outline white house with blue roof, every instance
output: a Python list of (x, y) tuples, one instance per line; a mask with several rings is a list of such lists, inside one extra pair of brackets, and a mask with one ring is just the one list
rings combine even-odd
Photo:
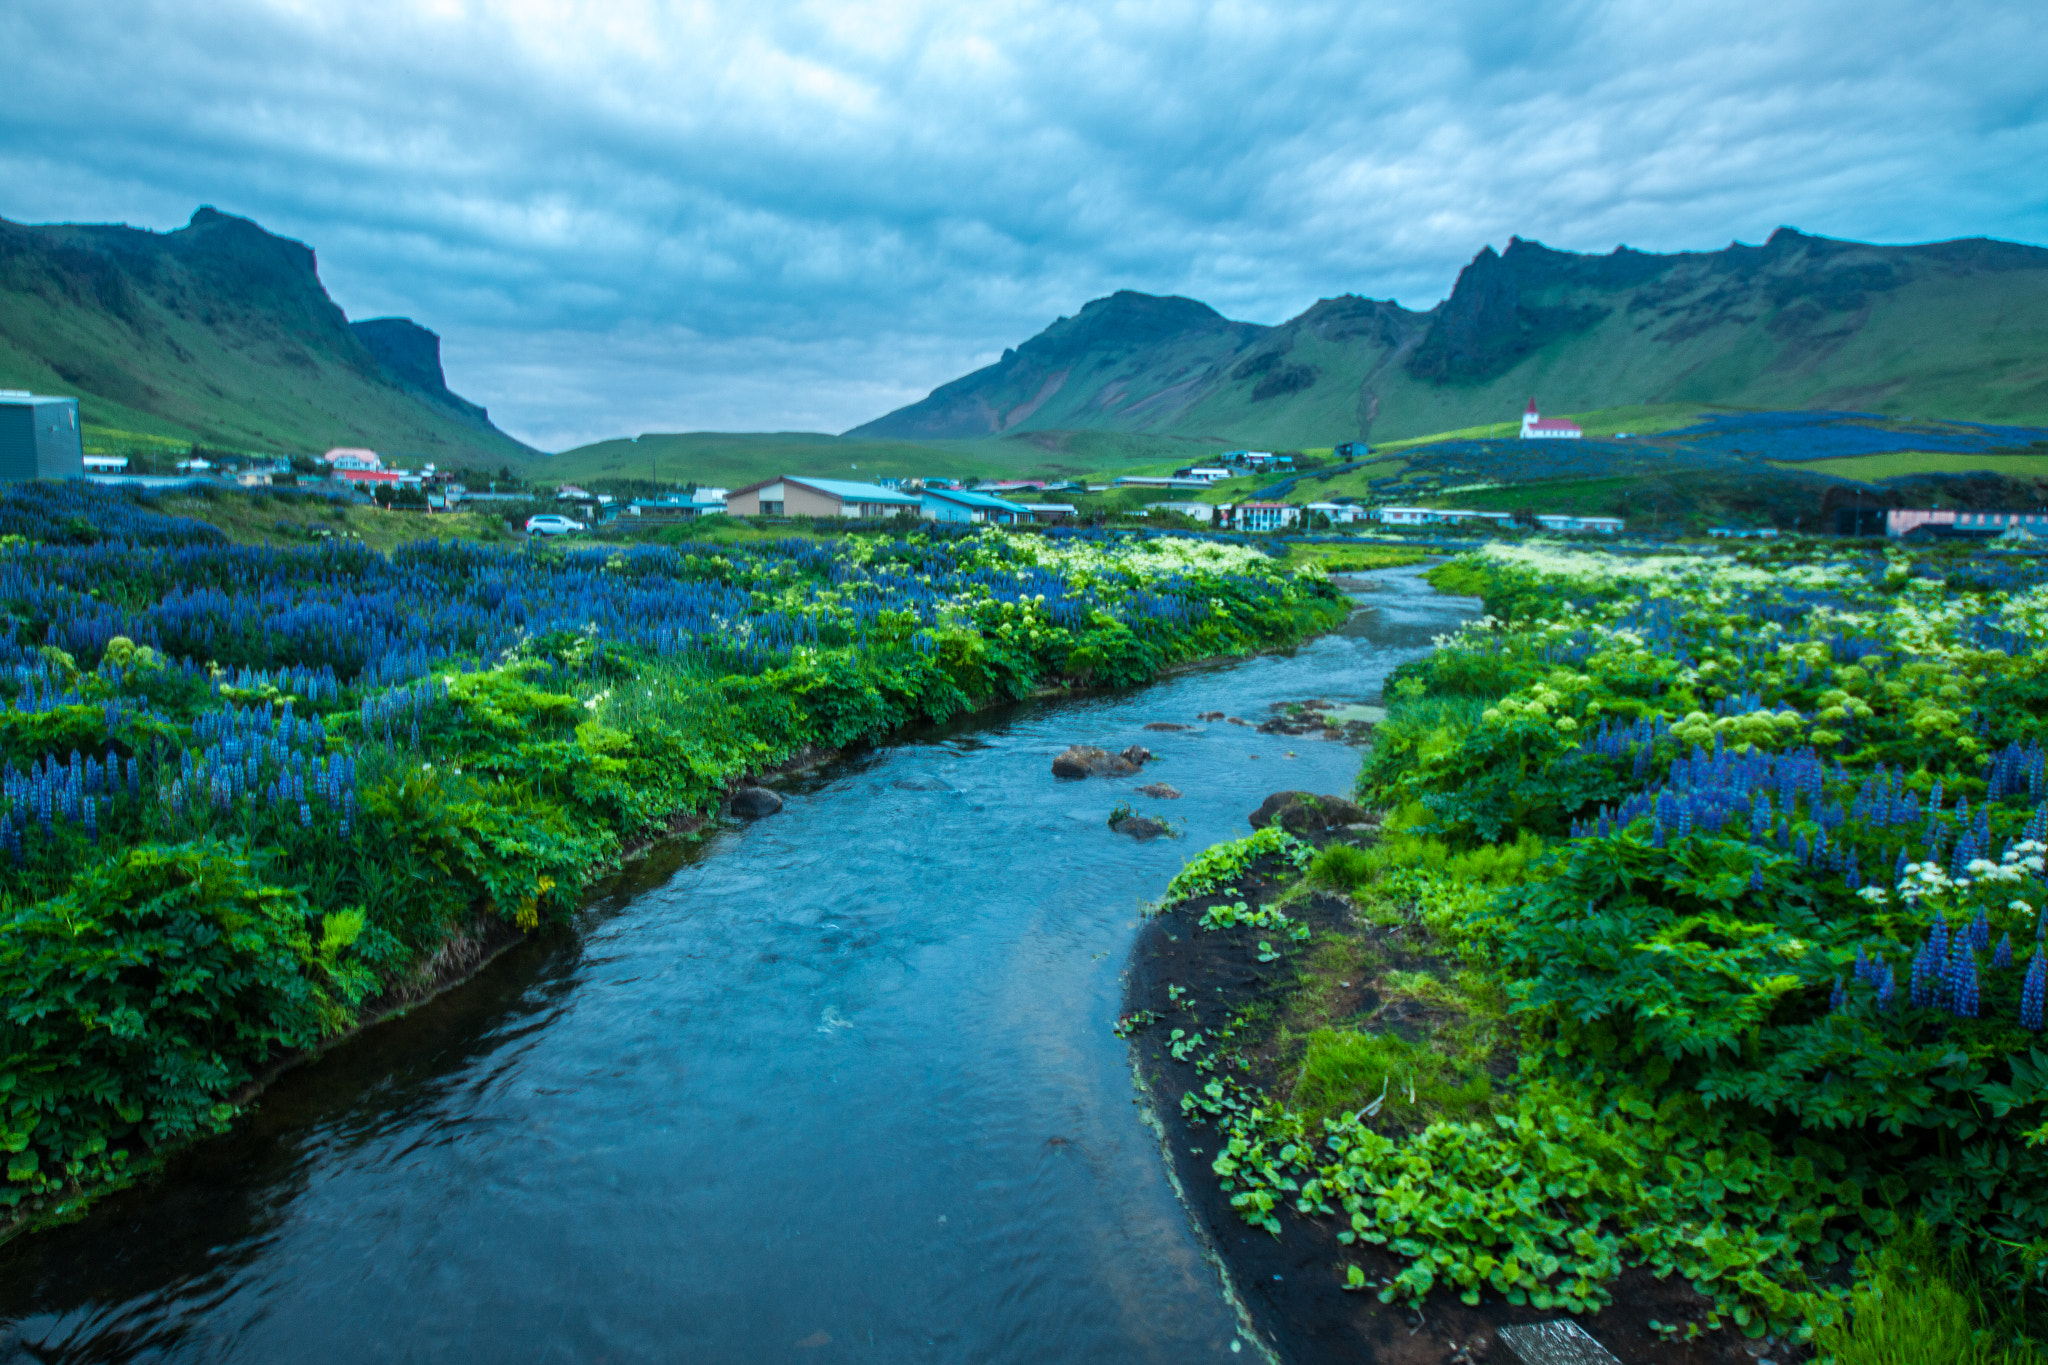
[(937, 521), (986, 523), (1009, 525), (1029, 522), (1032, 516), (1028, 507), (991, 495), (960, 490), (928, 488), (923, 492), (922, 513), (924, 518)]

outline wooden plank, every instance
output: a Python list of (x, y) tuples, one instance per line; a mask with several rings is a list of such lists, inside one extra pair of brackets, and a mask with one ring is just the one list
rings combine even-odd
[(1520, 1365), (1621, 1365), (1618, 1360), (1574, 1321), (1558, 1320), (1546, 1323), (1503, 1327), (1497, 1332), (1500, 1341)]

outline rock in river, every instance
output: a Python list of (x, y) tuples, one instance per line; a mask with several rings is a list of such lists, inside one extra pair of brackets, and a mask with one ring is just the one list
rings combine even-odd
[(1142, 816), (1127, 816), (1110, 826), (1115, 833), (1129, 836), (1142, 842), (1171, 834), (1168, 826), (1159, 820)]
[(1179, 799), (1184, 794), (1167, 783), (1153, 783), (1142, 786), (1137, 789), (1141, 794), (1157, 799)]
[(1062, 778), (1084, 778), (1095, 775), (1115, 777), (1136, 773), (1151, 756), (1150, 752), (1138, 745), (1129, 746), (1120, 753), (1112, 754), (1098, 747), (1083, 745), (1072, 745), (1053, 760), (1052, 775)]
[(730, 798), (730, 808), (733, 814), (750, 818), (759, 818), (778, 813), (784, 804), (781, 796), (768, 789), (750, 786), (737, 789)]
[(1190, 730), (1194, 727), (1179, 723), (1160, 721), (1154, 721), (1146, 724), (1143, 728), (1148, 731), (1161, 732), (1173, 732)]
[(1301, 791), (1284, 791), (1271, 794), (1249, 818), (1255, 829), (1276, 823), (1289, 832), (1298, 835), (1309, 835), (1356, 824), (1370, 824), (1378, 822), (1375, 815), (1347, 799), (1332, 795), (1318, 795)]

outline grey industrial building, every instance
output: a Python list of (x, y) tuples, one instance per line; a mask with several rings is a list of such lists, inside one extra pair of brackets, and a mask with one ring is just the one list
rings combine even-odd
[(82, 439), (76, 398), (41, 396), (18, 390), (0, 390), (0, 482), (42, 479), (76, 479), (84, 476)]

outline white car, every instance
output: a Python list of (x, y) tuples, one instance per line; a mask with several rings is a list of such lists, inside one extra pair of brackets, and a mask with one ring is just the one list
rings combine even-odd
[(561, 535), (588, 530), (587, 525), (558, 514), (539, 514), (527, 518), (525, 529), (529, 535)]

